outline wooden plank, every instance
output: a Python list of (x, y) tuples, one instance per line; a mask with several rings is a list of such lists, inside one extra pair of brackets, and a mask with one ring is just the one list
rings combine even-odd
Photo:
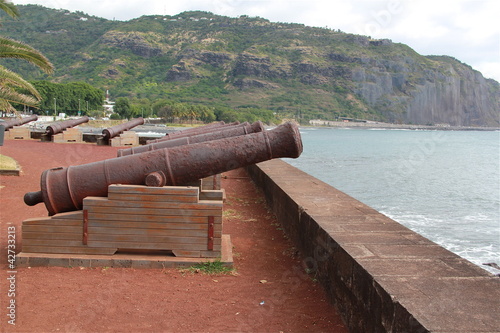
[[(185, 244), (203, 244), (207, 245), (207, 239), (206, 235), (203, 237), (184, 237), (162, 236), (136, 235), (108, 234), (90, 234), (89, 237), (89, 243), (99, 241), (121, 242), (134, 243), (169, 243), (176, 244), (180, 243)], [(222, 244), (220, 238), (214, 240), (214, 245), (218, 244), (218, 245)]]
[(176, 257), (189, 257), (194, 258), (194, 257), (198, 258), (201, 257), (201, 251), (197, 251), (181, 250), (174, 250), (173, 253)]
[(89, 227), (88, 231), (89, 233), (89, 237), (94, 237), (92, 236), (96, 234), (117, 235), (144, 235), (157, 236), (192, 237), (203, 237), (207, 235), (207, 230), (199, 229), (185, 230), (187, 229), (179, 230), (174, 230), (166, 228), (164, 229), (149, 229), (127, 228), (111, 228), (93, 227)]
[(142, 185), (123, 185), (113, 184), (108, 187), (108, 194), (111, 193), (147, 194), (181, 196), (190, 196), (199, 197), (199, 187), (177, 186), (151, 187), (146, 186)]
[(79, 240), (53, 239), (23, 239), (23, 249), (24, 247), (25, 246), (52, 246), (65, 247), (82, 246), (82, 242), (81, 237)]
[[(174, 218), (168, 219), (170, 220), (156, 221), (154, 220), (152, 221), (148, 219), (131, 221), (127, 220), (122, 220), (118, 217), (122, 216), (119, 214), (107, 214), (107, 216), (103, 218), (99, 219), (95, 218), (94, 215), (90, 215), (89, 219), (89, 223), (96, 223), (95, 220), (100, 222), (96, 222), (104, 225), (109, 222), (110, 223), (115, 223), (119, 222), (124, 223), (124, 227), (131, 227), (130, 223), (135, 223), (139, 228), (143, 226), (147, 227), (148, 224), (152, 223), (158, 225), (164, 225), (166, 229), (170, 224), (174, 223), (195, 224), (205, 224), (207, 220), (207, 217), (203, 217), (203, 219), (194, 219), (189, 216), (179, 217), (179, 219)], [(221, 218), (216, 219), (219, 221), (215, 222), (216, 218), (211, 216), (214, 220), (214, 224), (220, 224), (223, 222), (220, 222)], [(105, 218), (110, 216), (112, 219)], [(146, 214), (142, 216), (147, 216)]]
[[(98, 220), (89, 220), (89, 228), (115, 228), (135, 230), (148, 229), (171, 230), (201, 230), (205, 232), (207, 231), (207, 227), (206, 223), (170, 223), (166, 224), (160, 223), (155, 223), (129, 222)], [(214, 230), (216, 238), (218, 233), (222, 234), (222, 224), (214, 224)]]
[(163, 195), (137, 194), (121, 193), (108, 193), (108, 199), (114, 201), (140, 201), (153, 202), (176, 203), (198, 203), (198, 196), (185, 196)]
[(97, 254), (110, 255), (114, 254), (117, 250), (116, 248), (110, 248), (88, 247), (81, 246), (69, 247), (42, 246), (25, 246), (23, 243), (23, 253), (48, 253), (71, 254)]
[(103, 213), (108, 214), (110, 213), (126, 215), (131, 214), (139, 215), (174, 216), (212, 216), (217, 214), (214, 213), (214, 209), (198, 209), (161, 209), (157, 208), (155, 209), (133, 208), (124, 207), (88, 206), (84, 206), (89, 212), (89, 219), (91, 214), (98, 213)]
[[(119, 249), (136, 249), (159, 250), (188, 250), (193, 251), (200, 250), (206, 250), (206, 244), (179, 244), (157, 243), (142, 243), (120, 242), (114, 242), (92, 241), (89, 238), (89, 247), (115, 247)], [(214, 250), (216, 247), (214, 245)]]
[(56, 219), (61, 219), (68, 220), (66, 219), (73, 220), (82, 220), (83, 218), (83, 211), (82, 210), (71, 212), (69, 212), (59, 213), (49, 218)]
[(200, 251), (200, 256), (203, 257), (210, 258), (214, 258), (221, 257), (221, 251)]
[[(93, 220), (112, 221), (130, 222), (145, 223), (155, 222), (162, 223), (206, 223), (206, 217), (202, 216), (189, 216), (185, 215), (179, 216), (143, 215), (133, 214), (118, 214), (94, 213), (91, 215), (89, 215), (89, 222)], [(214, 223), (222, 223), (222, 216), (214, 216)]]
[(23, 230), (22, 236), (23, 242), (24, 244), (24, 240), (29, 239), (38, 239), (53, 240), (57, 239), (64, 240), (81, 240), (81, 235), (80, 235), (76, 233), (50, 233), (30, 232), (26, 232)]
[(83, 232), (83, 228), (80, 224), (80, 226), (61, 226), (39, 225), (23, 225), (22, 230), (23, 234), (25, 232), (38, 232), (51, 233), (55, 232), (62, 233), (76, 233), (80, 235), (81, 238), (82, 232)]
[(223, 203), (219, 201), (206, 201), (195, 203), (176, 203), (172, 202), (167, 204), (163, 202), (132, 201), (119, 201), (109, 200), (105, 197), (88, 197), (83, 200), (84, 210), (91, 206), (108, 207), (116, 207), (139, 208), (173, 209), (192, 210), (222, 210)]
[(225, 191), (223, 190), (204, 190), (200, 192), (199, 199), (202, 200), (208, 200), (225, 201), (226, 199)]
[(54, 219), (49, 218), (45, 219), (31, 219), (30, 221), (26, 220), (22, 223), (23, 227), (26, 226), (32, 225), (36, 225), (55, 226), (53, 227), (62, 226), (81, 226), (82, 224), (82, 220), (74, 220), (58, 219)]

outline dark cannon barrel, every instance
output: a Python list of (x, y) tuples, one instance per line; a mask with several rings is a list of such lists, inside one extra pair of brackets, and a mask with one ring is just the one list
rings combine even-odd
[(111, 139), (125, 131), (137, 126), (140, 125), (144, 124), (144, 118), (140, 117), (131, 120), (125, 123), (110, 127), (103, 130), (102, 133), (103, 138), (107, 140)]
[(20, 119), (14, 119), (3, 122), (2, 124), (5, 128), (6, 131), (15, 126), (20, 126), (24, 124), (28, 123), (32, 121), (36, 121), (38, 118), (38, 116), (36, 115), (30, 115), (32, 116), (22, 118)]
[(89, 117), (85, 116), (80, 118), (67, 120), (53, 123), (46, 128), (46, 134), (50, 135), (54, 135), (60, 133), (65, 130), (65, 129), (70, 128), (89, 121)]
[(271, 130), (228, 138), (157, 150), (140, 154), (125, 156), (87, 164), (62, 168), (57, 168), (44, 171), (41, 176), (41, 191), (25, 193), (24, 200), (26, 204), (33, 205), (43, 201), (50, 215), (82, 209), (84, 198), (90, 196), (107, 197), (108, 186), (112, 184), (126, 184), (145, 185), (149, 184), (182, 185), (203, 178), (230, 170), (276, 158), (288, 157), (293, 158), (299, 157), (303, 149), (299, 130), (296, 124), (290, 122), (281, 125)]
[(117, 155), (118, 157), (136, 154), (166, 148), (209, 141), (253, 133), (261, 132), (264, 131), (264, 126), (262, 122), (259, 121), (252, 124), (247, 124), (243, 126), (224, 127), (219, 130), (215, 130), (211, 132), (168, 140), (157, 142), (142, 146), (118, 150)]
[[(186, 137), (216, 131), (229, 127), (243, 125), (238, 122), (234, 122), (227, 124), (211, 124), (195, 128), (192, 128), (171, 133), (170, 133), (163, 137), (158, 139), (152, 140), (147, 141), (148, 144), (153, 143)], [(247, 122), (243, 124), (248, 124)]]

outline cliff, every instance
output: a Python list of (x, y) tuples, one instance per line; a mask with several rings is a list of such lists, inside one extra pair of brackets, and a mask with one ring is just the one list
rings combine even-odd
[[(417, 124), (445, 124), (467, 126), (500, 126), (500, 87), (498, 82), (483, 77), (481, 73), (455, 59), (445, 56), (422, 56), (406, 45), (328, 29), (308, 27), (303, 25), (271, 22), (262, 18), (243, 16), (236, 18), (220, 16), (205, 12), (187, 12), (172, 16), (144, 16), (127, 22), (111, 21), (84, 14), (29, 5), (21, 7), (21, 21), (3, 21), (2, 31), (5, 35), (24, 41), (44, 52), (56, 66), (57, 70), (54, 76), (47, 79), (64, 82), (82, 80), (102, 89), (109, 89), (114, 95), (154, 100), (161, 98), (239, 109), (253, 107), (270, 109), (282, 117), (294, 117), (303, 122), (317, 118), (333, 120), (343, 117)], [(17, 70), (33, 79), (41, 78), (30, 69), (18, 65)]]

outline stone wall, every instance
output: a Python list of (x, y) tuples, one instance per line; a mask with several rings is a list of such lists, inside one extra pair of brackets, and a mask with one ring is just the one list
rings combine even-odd
[(257, 185), (263, 189), (268, 203), (282, 224), (285, 231), (305, 257), (305, 263), (324, 287), (330, 300), (338, 309), (351, 332), (500, 332), (500, 317), (497, 312), (500, 304), (500, 279), (477, 266), (445, 249), (338, 190), (280, 160), (272, 160), (248, 167), (249, 173)]

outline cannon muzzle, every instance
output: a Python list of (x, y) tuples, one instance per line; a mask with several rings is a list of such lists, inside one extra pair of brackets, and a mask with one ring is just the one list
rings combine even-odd
[(29, 205), (44, 201), (50, 216), (58, 213), (82, 209), (84, 198), (90, 196), (107, 197), (108, 186), (112, 184), (127, 184), (161, 186), (166, 185), (183, 185), (196, 180), (230, 170), (265, 161), (270, 159), (286, 157), (295, 158), (299, 157), (303, 149), (299, 130), (296, 124), (290, 122), (281, 125), (272, 130), (193, 144), (161, 149), (134, 155), (130, 155), (82, 165), (51, 169), (43, 172), (41, 178), (41, 192), (33, 192), (25, 194), (25, 202)]

